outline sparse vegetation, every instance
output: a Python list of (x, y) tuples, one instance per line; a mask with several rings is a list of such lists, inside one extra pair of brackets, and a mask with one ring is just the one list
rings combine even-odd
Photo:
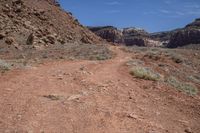
[(183, 56), (182, 58), (181, 56), (177, 54), (173, 54), (172, 53), (171, 58), (175, 63), (180, 63), (184, 62)]
[(184, 83), (179, 81), (174, 77), (171, 77), (167, 79), (166, 82), (173, 87), (188, 94), (192, 95), (196, 95), (198, 93), (198, 89), (193, 85), (188, 83)]
[(148, 80), (156, 81), (159, 80), (161, 76), (157, 73), (156, 73), (150, 69), (149, 68), (139, 67), (135, 67), (131, 69), (130, 74), (137, 78)]
[(3, 72), (10, 70), (11, 68), (10, 64), (9, 64), (5, 61), (0, 59), (0, 71)]
[(105, 56), (101, 55), (97, 55), (96, 58), (98, 60), (106, 60), (108, 58)]
[(183, 63), (185, 61), (184, 57), (183, 57), (178, 53), (177, 52), (177, 51), (171, 49), (167, 49), (161, 48), (160, 49), (156, 48), (151, 48), (139, 47), (133, 46), (135, 47), (128, 47), (122, 48), (123, 51), (131, 53), (137, 53), (141, 54), (141, 51), (144, 57), (148, 57), (149, 59), (157, 61), (162, 59), (162, 55), (164, 58), (164, 56), (176, 63)]
[(128, 66), (135, 66), (144, 65), (144, 62), (142, 60), (136, 59), (132, 59), (130, 60), (125, 64)]
[(188, 79), (193, 82), (200, 84), (200, 77), (197, 75), (193, 75), (195, 76), (189, 76)]
[[(55, 45), (39, 51), (32, 51), (28, 51), (24, 53), (24, 56), (29, 59), (38, 58), (39, 60), (46, 59), (70, 59), (68, 60), (75, 59), (94, 60), (104, 60), (112, 58), (113, 54), (105, 45), (98, 45), (75, 43), (67, 43), (64, 45)], [(31, 52), (31, 54), (29, 53)]]
[(160, 52), (158, 51), (151, 51), (147, 52), (144, 56), (144, 57), (148, 57), (148, 58), (156, 61), (161, 59)]

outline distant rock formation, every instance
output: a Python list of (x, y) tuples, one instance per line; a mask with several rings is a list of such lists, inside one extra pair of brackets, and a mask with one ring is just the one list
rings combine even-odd
[(88, 27), (89, 29), (97, 35), (106, 40), (113, 43), (123, 44), (127, 46), (131, 46), (135, 45), (140, 46), (159, 46), (161, 45), (160, 41), (155, 40), (151, 39), (149, 33), (142, 29), (134, 28), (136, 27), (125, 28), (120, 30), (115, 27), (111, 26), (106, 26), (102, 27)]
[(195, 44), (200, 44), (200, 17), (193, 22), (187, 25), (183, 28), (173, 30), (169, 31), (150, 33), (146, 32), (145, 30), (133, 27), (126, 28), (122, 29), (116, 29), (118, 28), (112, 26), (96, 27), (88, 27), (89, 29), (97, 35), (106, 40), (109, 42), (116, 43), (128, 46), (132, 46), (135, 45), (139, 46), (156, 47), (154, 46), (173, 48), (181, 47), (187, 45), (193, 44), (192, 47)]
[(89, 29), (97, 35), (106, 40), (109, 42), (116, 43), (121, 43), (122, 41), (122, 36), (123, 36), (121, 31), (116, 28), (117, 27), (109, 26), (105, 26), (103, 27), (88, 27)]
[(185, 26), (187, 27), (180, 29), (172, 34), (171, 36), (168, 44), (167, 47), (171, 48), (175, 48), (180, 47), (191, 44), (200, 44), (200, 19), (196, 19), (195, 21)]

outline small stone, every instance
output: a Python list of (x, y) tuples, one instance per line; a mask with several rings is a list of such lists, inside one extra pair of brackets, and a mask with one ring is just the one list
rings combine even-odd
[(33, 45), (34, 40), (34, 36), (32, 32), (28, 37), (27, 41), (26, 42), (27, 45)]
[(44, 95), (43, 97), (47, 98), (51, 100), (59, 100), (61, 98), (59, 96), (55, 95)]
[(6, 42), (9, 46), (10, 45), (14, 42), (14, 38), (10, 37), (7, 37), (5, 41), (5, 44)]
[(127, 84), (123, 84), (127, 87), (130, 85)]
[(16, 49), (21, 50), (23, 49), (18, 45), (20, 44), (14, 43), (13, 45)]
[(138, 116), (133, 113), (132, 113), (128, 115), (129, 118), (138, 119)]
[(58, 80), (63, 80), (63, 77), (58, 77)]
[(56, 40), (62, 44), (65, 44), (65, 42), (66, 44), (65, 39), (59, 38), (60, 39)]
[(5, 34), (4, 33), (0, 33), (0, 40), (4, 38), (5, 36)]
[(15, 12), (18, 13), (22, 11), (22, 6), (21, 5), (17, 5), (15, 8)]
[(21, 0), (13, 0), (12, 3), (15, 4), (23, 4), (23, 1)]
[(185, 133), (193, 133), (191, 129), (192, 128), (187, 128), (186, 130), (185, 128)]
[(68, 98), (68, 101), (75, 100), (77, 100), (81, 98), (83, 96), (81, 95), (77, 94), (79, 95), (73, 95)]
[(49, 43), (54, 44), (55, 44), (55, 37), (51, 35), (50, 35), (48, 36), (47, 37), (47, 38), (49, 42)]

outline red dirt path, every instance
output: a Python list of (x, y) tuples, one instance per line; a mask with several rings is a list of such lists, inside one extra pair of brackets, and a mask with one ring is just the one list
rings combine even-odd
[(58, 61), (46, 63), (24, 70), (14, 70), (7, 73), (0, 77), (0, 132), (5, 133), (52, 133), (185, 133), (200, 133), (200, 97), (191, 97), (179, 92), (160, 83), (136, 79), (129, 75), (128, 69), (124, 64), (132, 57), (127, 53), (125, 53), (117, 47), (110, 47), (117, 54), (115, 58), (105, 61)]

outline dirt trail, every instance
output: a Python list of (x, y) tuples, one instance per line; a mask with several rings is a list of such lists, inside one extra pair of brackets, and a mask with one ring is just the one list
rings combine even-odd
[(121, 51), (119, 47), (110, 47), (116, 53), (116, 57), (110, 60), (104, 61), (59, 61), (47, 63), (39, 66), (30, 68), (26, 70), (14, 70), (0, 77), (0, 132), (7, 133), (13, 132), (44, 133), (181, 133), (188, 132), (200, 133), (200, 126), (199, 99), (190, 97), (167, 87), (160, 83), (135, 79), (128, 74), (128, 68), (124, 65), (130, 59), (130, 55)]

